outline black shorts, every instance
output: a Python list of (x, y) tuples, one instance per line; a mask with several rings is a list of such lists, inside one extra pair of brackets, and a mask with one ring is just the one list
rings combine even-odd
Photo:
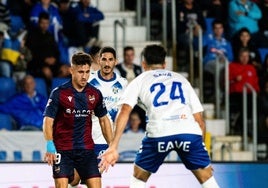
[(97, 177), (101, 177), (101, 175), (98, 169), (97, 157), (96, 156), (94, 150), (69, 150), (67, 151), (58, 151), (57, 156), (57, 160), (53, 166), (53, 177), (56, 178), (68, 178), (70, 182), (71, 181), (73, 180), (74, 176), (74, 168), (76, 169), (81, 179), (85, 180), (91, 178)]

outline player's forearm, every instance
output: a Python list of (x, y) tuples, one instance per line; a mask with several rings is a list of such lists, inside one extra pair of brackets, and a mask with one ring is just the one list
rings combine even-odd
[(115, 121), (115, 131), (113, 140), (111, 144), (111, 147), (116, 148), (118, 147), (120, 139), (124, 131), (128, 121), (130, 112), (131, 112), (132, 108), (128, 105), (123, 105)]
[(44, 117), (43, 124), (43, 130), (44, 138), (47, 140), (53, 140), (53, 125), (54, 119), (53, 119), (49, 117)]
[(202, 131), (203, 140), (204, 138), (205, 140), (206, 129), (205, 120), (204, 122), (203, 116), (201, 112), (193, 114), (196, 122), (198, 123)]
[(111, 126), (111, 123), (108, 117), (106, 116), (99, 119), (99, 120), (101, 127), (103, 135), (107, 143), (110, 144), (113, 138), (113, 134)]

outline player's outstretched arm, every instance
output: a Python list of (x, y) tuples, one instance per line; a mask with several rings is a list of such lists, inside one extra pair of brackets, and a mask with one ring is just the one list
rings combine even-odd
[(47, 142), (47, 146), (44, 161), (46, 162), (50, 165), (54, 165), (53, 164), (56, 159), (56, 149), (53, 140), (53, 125), (54, 119), (49, 117), (44, 117), (43, 122), (43, 131), (44, 137)]
[(112, 126), (110, 121), (107, 115), (104, 116), (99, 118), (99, 122), (101, 127), (102, 133), (107, 143), (110, 144), (113, 138)]
[(118, 151), (118, 147), (121, 136), (123, 133), (125, 129), (129, 116), (130, 113), (132, 109), (132, 107), (126, 104), (123, 104), (121, 109), (115, 121), (115, 130), (114, 137), (108, 148), (104, 154), (100, 156), (101, 160), (100, 164), (99, 162), (99, 167), (103, 169), (106, 172), (111, 164), (113, 166), (117, 161), (119, 157)]

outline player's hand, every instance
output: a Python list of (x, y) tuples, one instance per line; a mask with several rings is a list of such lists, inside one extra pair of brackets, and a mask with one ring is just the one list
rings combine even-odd
[(52, 140), (48, 140), (47, 143), (47, 151), (45, 155), (44, 161), (48, 163), (48, 165), (53, 165), (56, 160), (56, 154), (57, 152), (53, 141)]
[(119, 155), (117, 151), (118, 150), (112, 149), (108, 148), (110, 149), (106, 150), (101, 156), (97, 157), (102, 159), (101, 160), (99, 164), (99, 168), (101, 172), (107, 172), (110, 166), (114, 166), (114, 165), (117, 161), (119, 157)]
[(45, 154), (44, 161), (48, 163), (48, 165), (53, 165), (56, 160), (56, 155), (57, 154), (53, 153), (46, 152)]

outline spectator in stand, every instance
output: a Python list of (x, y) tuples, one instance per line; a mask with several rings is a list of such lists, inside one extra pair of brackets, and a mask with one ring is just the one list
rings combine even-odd
[[(266, 143), (267, 147), (268, 145), (268, 80), (265, 80), (265, 81), (262, 88), (261, 86), (261, 89), (258, 106), (258, 143)], [(268, 150), (266, 150), (266, 160), (268, 157)]]
[(133, 46), (125, 46), (123, 50), (123, 62), (117, 65), (116, 64), (116, 69), (115, 71), (120, 74), (120, 75), (128, 80), (128, 84), (129, 83), (136, 77), (143, 72), (141, 66), (137, 65), (134, 63), (135, 55), (135, 51)]
[(47, 99), (36, 91), (35, 88), (35, 81), (33, 77), (29, 75), (27, 75), (22, 79), (23, 92), (17, 94), (10, 98), (9, 100), (2, 104), (0, 104), (0, 111), (1, 113), (5, 113), (11, 115), (14, 119), (16, 121), (18, 130), (42, 130), (43, 114), (47, 101)]
[(184, 0), (180, 3), (177, 3), (176, 13), (177, 23), (177, 42), (179, 49), (184, 49), (189, 47), (189, 31), (190, 27), (193, 27), (193, 29), (200, 27), (205, 31), (206, 29), (206, 25), (202, 11), (196, 4), (194, 0)]
[(93, 61), (91, 65), (91, 71), (98, 71), (100, 69), (99, 58), (99, 52), (101, 48), (98, 46), (93, 46), (90, 50), (89, 54), (91, 55)]
[(51, 0), (40, 0), (40, 2), (37, 2), (33, 7), (30, 13), (30, 20), (32, 24), (33, 27), (38, 27), (38, 25), (39, 17), (40, 13), (45, 12), (48, 14), (49, 14), (49, 26), (48, 31), (52, 34), (53, 34), (56, 41), (58, 41), (58, 35), (59, 31), (62, 27), (62, 22), (57, 6), (54, 5), (56, 4), (51, 3)]
[(262, 16), (260, 20), (259, 21), (260, 35), (262, 36), (262, 40), (259, 41), (261, 41), (259, 45), (261, 47), (268, 47), (268, 0), (262, 0), (260, 4), (259, 5), (260, 9), (262, 13)]
[(32, 53), (28, 47), (26, 46), (25, 45), (26, 39), (26, 35), (20, 42), (20, 47), (18, 51), (20, 53), (18, 58), (14, 66), (13, 71), (13, 77), (16, 82), (20, 81), (26, 76), (27, 72), (27, 67), (28, 63), (32, 60)]
[[(227, 0), (213, 0), (208, 4), (207, 13), (206, 17), (210, 18), (214, 18), (218, 20), (226, 20), (227, 14), (227, 8), (226, 3), (222, 2)], [(224, 21), (224, 25), (226, 24)]]
[(258, 40), (258, 34), (259, 30), (258, 21), (262, 16), (262, 14), (257, 4), (249, 0), (232, 0), (229, 4), (228, 12), (229, 20), (228, 19), (229, 25), (229, 31), (230, 37), (234, 37), (235, 34), (242, 28), (246, 27), (250, 32), (252, 36), (253, 40)]
[[(208, 35), (203, 38), (203, 44), (205, 51), (204, 59), (203, 63), (204, 69), (204, 89), (205, 101), (206, 99), (208, 103), (214, 101), (215, 95), (215, 87), (214, 89), (215, 83), (216, 63), (219, 63), (220, 72), (222, 72), (223, 68), (224, 68), (225, 58), (227, 58), (227, 60), (231, 61), (233, 60), (233, 56), (232, 47), (230, 43), (227, 39), (224, 38), (224, 25), (222, 21), (215, 19), (212, 23), (213, 33)], [(193, 43), (198, 43), (198, 40), (196, 36)]]
[(103, 20), (104, 19), (104, 15), (100, 10), (95, 7), (91, 6), (91, 0), (80, 0), (79, 2), (72, 4), (71, 9), (71, 11), (75, 18), (75, 27), (74, 27), (76, 32), (75, 36), (76, 36), (75, 41), (77, 42), (75, 46), (82, 46), (86, 48), (90, 47), (97, 43), (99, 39), (99, 22)]
[(246, 48), (241, 48), (238, 54), (238, 60), (240, 61), (230, 63), (229, 66), (229, 70), (230, 92), (230, 117), (231, 133), (236, 134), (241, 134), (243, 129), (242, 130), (243, 122), (243, 108), (247, 108), (248, 110), (247, 118), (250, 120), (251, 119), (252, 99), (251, 95), (252, 95), (251, 91), (249, 89), (247, 94), (248, 96), (248, 106), (243, 106), (243, 88), (246, 83), (251, 85), (255, 90), (258, 94), (260, 90), (259, 85), (259, 79), (255, 68), (250, 62), (250, 50)]
[(44, 77), (48, 84), (48, 88), (50, 85), (50, 83), (53, 77), (57, 76), (59, 69), (60, 66), (58, 62), (59, 54), (58, 47), (53, 35), (48, 31), (49, 27), (49, 14), (45, 12), (39, 14), (39, 16), (38, 27), (32, 29), (28, 34), (26, 42), (26, 46), (31, 50), (33, 57), (32, 61), (30, 62), (29, 63), (27, 69), (29, 73), (36, 77)]
[(145, 131), (142, 128), (142, 120), (138, 112), (134, 111), (132, 111), (129, 116), (129, 118), (126, 131), (124, 132), (128, 134), (131, 133), (142, 133)]
[(232, 44), (233, 48), (234, 57), (239, 57), (238, 54), (240, 49), (243, 48), (248, 48), (250, 51), (250, 63), (255, 67), (259, 77), (260, 75), (261, 77), (262, 69), (262, 65), (260, 55), (257, 46), (254, 42), (251, 37), (250, 31), (246, 28), (243, 28), (238, 31), (237, 39), (236, 37), (235, 41), (234, 39)]

